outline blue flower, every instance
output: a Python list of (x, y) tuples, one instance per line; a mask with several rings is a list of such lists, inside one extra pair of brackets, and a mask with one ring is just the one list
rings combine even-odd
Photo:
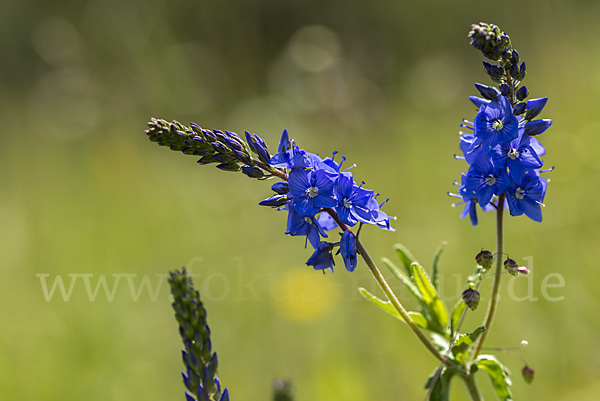
[(533, 170), (523, 175), (517, 180), (513, 179), (512, 184), (507, 190), (507, 198), (511, 216), (518, 216), (524, 214), (536, 222), (541, 222), (542, 218), (541, 205), (542, 207), (547, 185), (546, 180), (536, 175)]
[[(539, 158), (534, 148), (531, 144), (533, 138), (526, 134), (524, 126), (519, 128), (519, 136), (514, 140), (500, 144), (493, 148), (491, 154), (492, 162), (495, 167), (504, 169), (508, 168), (511, 177), (518, 180), (527, 170), (534, 169), (539, 169), (543, 163)], [(535, 145), (541, 146), (537, 140)]]
[(290, 173), (288, 178), (289, 194), (293, 197), (292, 204), (297, 212), (305, 216), (313, 216), (317, 214), (321, 208), (335, 207), (337, 202), (334, 196), (334, 187), (336, 179), (334, 178), (324, 170), (300, 169), (295, 168)]
[(357, 265), (357, 255), (356, 238), (349, 230), (345, 230), (342, 236), (340, 243), (340, 250), (346, 269), (350, 272), (354, 271)]
[(518, 136), (518, 119), (513, 113), (512, 107), (509, 101), (505, 96), (500, 95), (486, 104), (482, 104), (476, 117), (474, 127), (474, 134), (476, 139), (469, 150), (470, 153), (481, 144), (484, 151), (488, 151), (498, 144), (504, 142), (510, 141)]
[(333, 272), (334, 260), (331, 252), (334, 246), (334, 244), (326, 242), (321, 242), (306, 263), (308, 266), (312, 266), (316, 270), (328, 270)]
[(471, 199), (476, 198), (481, 206), (487, 206), (494, 195), (501, 195), (510, 183), (506, 169), (494, 167), (484, 153), (470, 166), (464, 183), (464, 191)]
[(366, 190), (355, 184), (350, 173), (342, 173), (339, 177), (334, 190), (337, 201), (336, 210), (341, 221), (346, 224), (353, 226), (360, 221), (370, 224), (375, 224), (374, 218), (369, 207), (370, 200), (373, 199), (373, 191)]
[[(464, 218), (469, 215), (472, 226), (478, 225), (477, 207), (477, 198), (474, 198), (467, 192), (465, 183), (467, 179), (467, 174), (462, 172), (461, 177), (462, 184), (455, 183), (459, 186), (459, 194), (454, 194), (449, 192), (448, 195), (462, 199), (462, 202), (459, 202), (452, 205), (454, 207), (464, 204), (465, 205), (461, 213), (460, 217)], [(494, 209), (491, 203), (482, 207), (483, 212)]]
[(293, 206), (289, 203), (285, 206), (288, 210), (288, 217), (286, 234), (291, 236), (304, 235), (315, 249), (319, 246), (321, 236), (327, 239), (327, 235), (323, 230), (316, 218), (313, 216), (305, 216), (298, 214)]

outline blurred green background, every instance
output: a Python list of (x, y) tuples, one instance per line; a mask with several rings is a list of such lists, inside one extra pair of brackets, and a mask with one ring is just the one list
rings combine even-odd
[[(600, 283), (596, 260), (600, 230), (598, 171), (600, 76), (597, 24), (600, 19), (600, 3), (593, 1), (424, 1), (420, 2), (314, 1), (133, 0), (3, 1), (0, 5), (0, 117), (2, 122), (0, 156), (0, 400), (183, 400), (179, 340), (165, 277), (168, 270), (185, 266), (192, 271), (205, 301), (223, 381), (235, 400), (269, 400), (274, 378), (291, 379), (297, 400), (423, 400), (423, 383), (436, 364), (405, 326), (366, 303), (355, 291), (359, 285), (379, 294), (363, 263), (352, 275), (339, 266), (334, 274), (322, 275), (303, 265), (310, 253), (299, 238), (284, 237), (286, 216), (255, 204), (269, 194), (269, 184), (195, 164), (195, 159), (151, 144), (142, 132), (149, 117), (199, 123), (202, 127), (256, 132), (275, 148), (284, 127), (307, 150), (326, 155), (337, 149), (357, 165), (354, 177), (391, 200), (384, 209), (397, 217), (394, 234), (367, 227), (363, 238), (372, 256), (394, 258), (392, 245), (402, 241), (427, 266), (441, 240), (450, 243), (442, 257), (444, 296), (452, 306), (474, 266), (473, 257), (483, 247), (494, 249), (494, 215), (482, 215), (477, 228), (461, 219), (446, 195), (466, 165), (451, 156), (458, 151), (458, 124), (463, 117), (472, 119), (476, 111), (466, 97), (476, 93), (472, 82), (489, 83), (481, 67), (481, 54), (469, 47), (466, 35), (472, 22), (492, 21), (508, 32), (529, 69), (525, 83), (534, 97), (551, 97), (542, 117), (555, 119), (552, 128), (540, 138), (547, 148), (546, 166), (554, 166), (541, 225), (524, 218), (507, 218), (507, 250), (518, 262), (533, 261), (533, 275), (503, 286), (503, 298), (488, 346), (511, 347), (526, 339), (531, 345), (520, 353), (536, 371), (535, 383), (527, 386), (518, 374), (524, 363), (516, 356), (499, 356), (513, 372), (516, 400), (596, 400), (600, 389), (599, 300)], [(59, 277), (70, 296), (47, 292)], [(466, 322), (466, 330), (480, 325), (483, 307)], [(453, 400), (467, 399), (461, 382), (454, 383)], [(493, 399), (488, 378), (478, 377), (487, 399)], [(542, 289), (544, 283), (558, 284), (561, 275), (565, 287)], [(105, 278), (109, 292), (96, 287)]]

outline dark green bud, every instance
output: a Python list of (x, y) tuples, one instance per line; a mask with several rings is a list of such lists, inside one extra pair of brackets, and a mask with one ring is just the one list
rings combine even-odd
[(218, 168), (221, 170), (225, 171), (234, 172), (240, 171), (240, 166), (236, 163), (223, 163), (216, 166)]
[(485, 270), (489, 270), (492, 266), (493, 259), (493, 255), (490, 251), (484, 250), (483, 250), (477, 254), (475, 258), (478, 265), (482, 267)]
[(476, 310), (479, 304), (480, 300), (480, 296), (479, 292), (471, 288), (466, 289), (462, 294), (462, 298), (465, 303), (472, 311)]
[(525, 365), (521, 372), (522, 372), (522, 375), (526, 383), (530, 384), (533, 381), (534, 377), (534, 370), (527, 365)]

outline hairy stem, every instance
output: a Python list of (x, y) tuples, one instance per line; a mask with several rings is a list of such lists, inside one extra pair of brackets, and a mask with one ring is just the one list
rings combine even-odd
[(473, 375), (471, 374), (467, 374), (469, 375), (463, 375), (461, 376), (466, 386), (470, 396), (473, 401), (483, 401), (483, 399), (480, 393), (476, 383)]
[(477, 343), (472, 359), (475, 359), (480, 353), (493, 321), (494, 316), (496, 311), (502, 273), (503, 238), (503, 213), (504, 209), (505, 195), (503, 194), (499, 196), (498, 205), (496, 212), (496, 244), (496, 262), (493, 287), (484, 323), (486, 331), (481, 334)]

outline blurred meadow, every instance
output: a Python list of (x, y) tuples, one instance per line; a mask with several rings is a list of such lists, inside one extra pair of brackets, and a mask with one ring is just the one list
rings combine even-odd
[[(0, 161), (0, 400), (183, 400), (181, 345), (170, 304), (166, 272), (184, 266), (191, 270), (206, 305), (222, 379), (234, 400), (269, 400), (274, 379), (290, 379), (297, 400), (422, 400), (424, 379), (438, 366), (406, 327), (358, 296), (359, 285), (381, 296), (362, 261), (352, 275), (339, 266), (334, 274), (323, 275), (303, 265), (310, 254), (300, 238), (284, 237), (286, 216), (255, 204), (270, 194), (269, 183), (195, 164), (196, 159), (152, 144), (143, 133), (150, 117), (198, 123), (201, 127), (255, 132), (275, 148), (285, 127), (304, 149), (326, 156), (337, 150), (355, 164), (354, 177), (391, 200), (383, 209), (396, 217), (394, 234), (366, 226), (362, 238), (374, 259), (395, 258), (392, 245), (403, 242), (427, 268), (441, 241), (449, 241), (440, 263), (447, 306), (453, 306), (481, 248), (494, 249), (494, 215), (482, 213), (479, 226), (473, 228), (446, 194), (467, 164), (455, 159), (461, 118), (473, 119), (476, 111), (466, 97), (477, 94), (472, 82), (490, 83), (481, 66), (482, 55), (470, 47), (466, 37), (470, 24), (483, 21), (497, 24), (508, 33), (527, 66), (530, 96), (551, 98), (541, 117), (554, 119), (554, 124), (540, 139), (547, 149), (546, 167), (554, 166), (541, 225), (523, 217), (506, 219), (506, 249), (520, 264), (531, 260), (532, 275), (503, 283), (502, 300), (487, 346), (512, 348), (526, 338), (530, 345), (520, 352), (537, 372), (533, 384), (527, 386), (519, 375), (523, 363), (517, 356), (499, 355), (513, 373), (515, 400), (597, 400), (600, 389), (599, 297), (600, 275), (597, 268), (600, 215), (597, 153), (600, 145), (600, 44), (597, 32), (600, 3), (589, 0), (371, 2), (355, 0), (325, 2), (136, 0), (26, 1), (3, 0), (0, 5), (0, 116), (2, 123)], [(466, 330), (479, 327), (485, 306), (467, 319)], [(452, 400), (467, 399), (462, 383), (455, 382)], [(485, 397), (495, 399), (488, 378), (479, 376)], [(62, 279), (66, 297), (55, 284)]]

